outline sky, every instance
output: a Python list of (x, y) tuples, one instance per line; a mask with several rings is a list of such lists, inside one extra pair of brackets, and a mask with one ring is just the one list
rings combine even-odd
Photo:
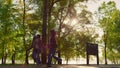
[[(98, 17), (97, 20), (95, 16), (94, 18), (94, 14), (96, 10), (97, 12), (99, 5), (100, 7), (102, 3), (105, 2), (114, 1), (116, 3), (116, 7), (120, 10), (120, 0), (88, 0), (88, 2), (86, 3), (84, 3), (88, 6), (88, 10), (92, 12), (93, 14), (93, 18), (96, 23), (98, 21)], [(102, 30), (98, 28), (97, 31), (97, 33), (101, 34), (99, 35), (102, 36), (103, 35), (103, 31)], [(99, 29), (100, 30), (98, 30), (98, 29)]]
[(117, 8), (120, 9), (120, 0), (90, 0), (86, 3), (88, 7), (88, 11), (89, 10), (94, 13), (95, 10), (96, 12), (98, 8), (103, 2), (114, 1), (115, 1), (116, 5)]

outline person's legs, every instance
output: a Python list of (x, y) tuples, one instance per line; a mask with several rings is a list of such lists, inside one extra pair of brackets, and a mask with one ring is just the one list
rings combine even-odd
[(35, 63), (36, 61), (36, 54), (37, 54), (35, 49), (33, 49), (32, 56), (32, 57), (34, 61)]
[(54, 55), (53, 54), (53, 58), (60, 62), (62, 62), (62, 59), (58, 57), (57, 57)]
[(48, 61), (47, 65), (50, 66), (51, 66), (52, 56), (52, 50), (50, 50), (48, 56)]
[(61, 62), (62, 60), (59, 58), (55, 56), (56, 50), (57, 49), (51, 49), (49, 52), (48, 57), (48, 61), (47, 65), (50, 66), (51, 66), (52, 58), (52, 57)]
[(37, 50), (36, 61), (37, 59), (37, 64), (40, 64), (41, 63), (40, 58), (40, 50)]
[(53, 52), (52, 57), (58, 61), (61, 62), (63, 60), (60, 58), (55, 56), (56, 50), (57, 49), (53, 49)]
[(52, 58), (52, 57), (59, 61), (60, 62), (62, 62), (62, 58), (61, 60), (60, 58), (55, 56), (56, 50), (57, 49), (51, 49), (49, 52), (48, 57), (48, 61), (47, 66), (51, 67), (49, 66), (51, 66)]

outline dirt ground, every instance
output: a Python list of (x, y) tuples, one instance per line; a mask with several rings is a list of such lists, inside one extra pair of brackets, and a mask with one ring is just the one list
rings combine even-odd
[[(84, 65), (74, 64), (70, 64), (66, 65), (62, 64), (63, 65), (52, 65), (52, 67), (48, 67), (51, 68), (120, 68), (120, 65)], [(46, 65), (30, 65), (32, 64), (28, 65), (23, 64), (19, 64), (13, 65), (7, 64), (5, 65), (0, 65), (0, 68), (48, 68)]]

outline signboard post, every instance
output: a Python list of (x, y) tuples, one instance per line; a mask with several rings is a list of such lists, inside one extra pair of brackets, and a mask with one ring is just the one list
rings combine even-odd
[(87, 43), (86, 46), (86, 55), (87, 61), (87, 65), (89, 65), (89, 55), (93, 55), (97, 57), (97, 65), (99, 65), (99, 59), (98, 48), (98, 44)]

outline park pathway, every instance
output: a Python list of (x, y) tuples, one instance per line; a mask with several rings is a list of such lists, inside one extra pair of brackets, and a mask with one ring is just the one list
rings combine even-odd
[[(71, 64), (65, 65), (67, 64), (64, 64), (60, 65), (51, 65), (53, 66), (48, 68), (120, 68), (120, 65), (83, 65), (75, 64)], [(0, 65), (0, 68), (47, 68), (47, 66), (45, 65), (27, 65), (23, 64), (13, 65), (6, 64), (8, 65)]]

